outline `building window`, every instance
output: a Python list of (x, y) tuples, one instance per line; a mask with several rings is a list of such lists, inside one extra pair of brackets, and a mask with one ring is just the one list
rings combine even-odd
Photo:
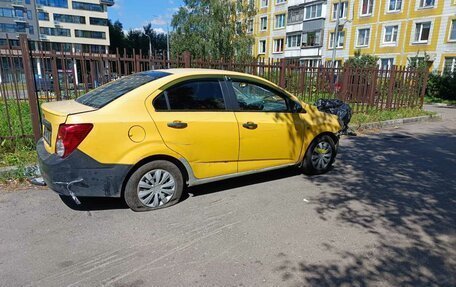
[(451, 41), (456, 41), (456, 19), (451, 21), (451, 25), (449, 39)]
[(370, 28), (364, 28), (362, 29), (358, 29), (357, 42), (357, 46), (360, 47), (365, 47), (369, 45), (370, 32)]
[(361, 16), (365, 16), (372, 15), (373, 11), (374, 4), (374, 0), (361, 0)]
[(40, 30), (40, 34), (44, 35), (57, 36), (69, 37), (71, 36), (70, 29), (59, 28), (55, 28), (41, 27)]
[(283, 51), (284, 43), (284, 39), (274, 39), (273, 46), (273, 52), (276, 53), (282, 53)]
[[(342, 48), (344, 47), (344, 43), (345, 33), (344, 31), (340, 31), (338, 34), (337, 40), (336, 43), (336, 48)], [(329, 48), (332, 49), (334, 48), (334, 38), (335, 36), (333, 31), (332, 33), (331, 31), (330, 36)]]
[(386, 26), (384, 36), (383, 43), (388, 44), (393, 44), (397, 42), (398, 33), (399, 27), (398, 25), (393, 25), (395, 26)]
[(235, 30), (236, 34), (240, 35), (241, 33), (242, 35), (242, 23), (239, 21), (237, 21), (235, 25)]
[[(348, 3), (346, 2), (342, 2), (340, 7), (339, 10), (339, 17), (342, 18), (346, 18), (347, 16), (347, 9)], [(338, 10), (339, 3), (334, 3), (333, 6), (333, 19), (337, 19), (337, 8)]]
[(435, 0), (419, 0), (420, 2), (419, 7), (422, 8), (431, 8), (435, 6)]
[(277, 29), (284, 28), (285, 26), (285, 18), (286, 20), (285, 14), (280, 14), (275, 16), (275, 28)]
[(303, 33), (302, 38), (302, 46), (305, 47), (321, 46), (321, 31), (312, 31), (314, 32), (309, 32)]
[(0, 8), (0, 17), (6, 17), (10, 18), (14, 17), (13, 9), (9, 8)]
[(107, 26), (108, 24), (108, 20), (104, 18), (100, 18), (90, 17), (90, 24), (92, 25), (103, 26)]
[(86, 21), (85, 17), (81, 16), (70, 15), (62, 14), (54, 14), (54, 21), (62, 22), (65, 23), (84, 24), (86, 23)]
[(456, 57), (445, 57), (444, 65), (443, 70), (444, 73), (452, 73), (456, 72)]
[(322, 15), (322, 4), (314, 4), (316, 5), (312, 5), (305, 7), (305, 20), (307, 20), (321, 17)]
[[(99, 4), (88, 3), (82, 2), (73, 1), (72, 4), (73, 9), (79, 10), (83, 10), (99, 12), (104, 12), (104, 8), (103, 5)], [(50, 0), (48, 1), (53, 1), (51, 0)]]
[(316, 67), (320, 66), (321, 60), (319, 59), (300, 59), (300, 65), (306, 67), (310, 68), (312, 67)]
[(24, 23), (16, 23), (16, 31), (19, 32), (26, 32), (26, 24)]
[(269, 3), (268, 2), (270, 1), (266, 0), (261, 0), (260, 7), (263, 8), (267, 7)]
[(278, 4), (276, 5), (286, 3), (287, 0), (276, 0), (276, 4)]
[(301, 34), (294, 34), (296, 35), (291, 35), (287, 36), (287, 47), (289, 48), (293, 48), (300, 47), (301, 43)]
[(380, 61), (380, 65), (381, 69), (386, 70), (390, 70), (394, 63), (394, 58), (382, 58)]
[(251, 34), (252, 33), (254, 32), (254, 21), (253, 19), (249, 19), (247, 23), (247, 33)]
[(259, 48), (258, 53), (261, 54), (265, 54), (266, 52), (266, 40), (260, 40), (259, 43), (258, 50)]
[(268, 20), (267, 22), (267, 16), (263, 17), (261, 17), (260, 20), (260, 31), (266, 31), (268, 26), (267, 24)]
[(388, 11), (391, 12), (396, 12), (401, 10), (402, 8), (402, 0), (389, 0)]
[(75, 37), (82, 38), (102, 39), (106, 39), (106, 33), (104, 32), (93, 31), (81, 30), (75, 30)]
[(415, 42), (422, 43), (427, 43), (429, 39), (430, 34), (431, 22), (424, 22), (422, 23), (416, 23), (415, 38)]
[(304, 10), (302, 9), (296, 9), (292, 10), (289, 10), (288, 19), (288, 23), (294, 23), (298, 22), (303, 21), (304, 15)]
[(29, 26), (29, 33), (30, 35), (34, 35), (34, 27), (33, 26)]
[(47, 6), (52, 7), (64, 8), (68, 8), (68, 0), (36, 0), (36, 4), (39, 5)]
[(38, 15), (38, 19), (42, 21), (49, 21), (49, 13), (45, 12), (42, 12), (40, 11), (36, 14)]

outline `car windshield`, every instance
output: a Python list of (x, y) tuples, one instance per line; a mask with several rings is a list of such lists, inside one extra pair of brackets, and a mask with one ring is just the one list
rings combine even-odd
[(96, 108), (100, 108), (131, 91), (143, 85), (160, 78), (170, 75), (170, 73), (159, 71), (150, 71), (148, 72), (143, 72), (124, 77), (118, 80), (116, 80), (100, 87), (76, 99), (77, 102), (86, 105)]

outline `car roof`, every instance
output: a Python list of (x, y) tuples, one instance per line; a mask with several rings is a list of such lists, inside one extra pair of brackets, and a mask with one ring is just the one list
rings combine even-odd
[(224, 70), (214, 69), (210, 69), (190, 68), (177, 68), (173, 69), (166, 69), (154, 70), (168, 73), (181, 76), (187, 76), (204, 74), (217, 75), (225, 75), (240, 76), (244, 76), (255, 77), (255, 76), (248, 74), (237, 72)]

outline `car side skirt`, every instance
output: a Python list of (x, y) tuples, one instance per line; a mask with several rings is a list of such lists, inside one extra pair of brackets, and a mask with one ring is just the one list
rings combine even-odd
[(188, 177), (187, 186), (194, 186), (208, 183), (228, 179), (248, 175), (264, 172), (275, 170), (298, 165), (298, 163), (294, 163), (282, 165), (260, 169), (242, 172), (234, 173), (229, 174), (220, 176), (213, 177), (200, 179), (195, 177), (193, 173), (192, 169), (188, 161), (183, 158), (179, 158), (179, 160), (183, 165), (187, 171)]

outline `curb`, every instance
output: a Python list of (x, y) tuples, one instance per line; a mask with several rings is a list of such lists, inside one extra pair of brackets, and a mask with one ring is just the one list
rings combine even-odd
[(26, 176), (35, 176), (37, 173), (38, 168), (37, 165), (28, 165), (22, 167), (14, 166), (0, 167), (0, 176), (14, 173), (19, 172), (23, 172), (23, 175)]
[(376, 122), (370, 123), (360, 124), (354, 129), (358, 130), (373, 129), (378, 129), (400, 125), (412, 123), (424, 122), (437, 121), (442, 119), (442, 115), (441, 114), (437, 114), (435, 115), (420, 116), (418, 117), (406, 118)]

